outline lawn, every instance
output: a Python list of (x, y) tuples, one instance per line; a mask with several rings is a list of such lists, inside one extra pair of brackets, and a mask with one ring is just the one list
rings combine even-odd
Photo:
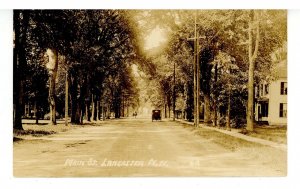
[(264, 125), (260, 126), (256, 126), (254, 129), (254, 132), (247, 134), (250, 136), (259, 138), (275, 142), (283, 144), (287, 144), (287, 126), (273, 126)]
[[(287, 126), (280, 126), (262, 125), (255, 125), (254, 131), (252, 132), (247, 132), (246, 135), (262, 139), (267, 140), (278, 143), (283, 144), (287, 144)], [(207, 137), (205, 136), (208, 135), (213, 134), (210, 132), (214, 132), (214, 136), (217, 136), (222, 138), (224, 137), (222, 136), (226, 134), (219, 135), (217, 131), (209, 131), (206, 129), (203, 130), (206, 131), (202, 133), (203, 137)], [(242, 133), (242, 129), (232, 129), (232, 132), (238, 132)], [(194, 126), (188, 125), (183, 123), (183, 126), (186, 127), (192, 127)], [(225, 127), (221, 127), (220, 129), (226, 129)], [(236, 141), (234, 138), (233, 141)], [(201, 132), (203, 131), (198, 131)]]
[(57, 121), (57, 125), (49, 125), (49, 120), (41, 120), (40, 119), (39, 124), (35, 124), (35, 120), (22, 120), (23, 124), (23, 129), (25, 130), (14, 130), (13, 133), (14, 139), (13, 137), (14, 142), (18, 141), (32, 137), (39, 137), (47, 135), (49, 135), (61, 132), (65, 132), (71, 129), (78, 128), (70, 125), (66, 127), (63, 120), (59, 120)]
[[(287, 152), (282, 150), (256, 143), (247, 141), (239, 138), (222, 133), (217, 131), (204, 128), (195, 128), (191, 125), (183, 124), (183, 127), (192, 131), (194, 134), (206, 139), (213, 143), (217, 144), (234, 153), (243, 153), (248, 155), (244, 158), (253, 158), (257, 160), (260, 160), (264, 162), (264, 164), (270, 164), (274, 169), (279, 170), (286, 170), (287, 162)], [(254, 137), (257, 137), (275, 141), (279, 141), (286, 142), (286, 128), (270, 127), (269, 125), (267, 128), (263, 127), (255, 128), (256, 133), (250, 134)]]

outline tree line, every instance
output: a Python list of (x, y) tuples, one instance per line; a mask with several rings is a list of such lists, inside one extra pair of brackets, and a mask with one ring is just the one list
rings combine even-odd
[[(38, 120), (45, 113), (50, 112), (50, 120), (52, 124), (56, 125), (56, 112), (61, 115), (70, 116), (72, 124), (82, 124), (84, 118), (89, 121), (96, 120), (108, 116), (112, 111), (117, 119), (125, 114), (128, 107), (136, 108), (139, 104), (140, 94), (130, 66), (134, 61), (146, 75), (148, 83), (144, 94), (154, 107), (164, 109), (165, 117), (171, 117), (171, 110), (182, 110), (183, 117), (192, 122), (195, 116), (194, 60), (199, 67), (200, 79), (200, 116), (206, 124), (211, 123), (215, 125), (225, 125), (229, 128), (247, 125), (247, 130), (252, 131), (254, 119), (254, 89), (257, 82), (275, 79), (270, 76), (270, 72), (282, 58), (286, 58), (287, 24), (287, 12), (283, 10), (105, 10), (14, 10), (14, 129), (22, 129), (22, 116), (24, 112), (24, 102), (29, 101), (34, 102)], [(142, 39), (150, 32), (153, 26), (161, 28), (167, 33), (168, 39), (164, 45), (144, 52)], [(195, 35), (199, 36), (197, 54), (199, 58), (195, 59)]]
[(50, 112), (50, 123), (56, 125), (57, 113), (61, 115), (65, 112), (66, 119), (70, 115), (72, 124), (82, 124), (84, 117), (87, 121), (98, 120), (101, 116), (104, 118), (109, 116), (112, 110), (117, 118), (124, 116), (126, 108), (138, 106), (138, 90), (131, 71), (131, 63), (137, 58), (140, 51), (136, 41), (135, 23), (131, 21), (130, 11), (120, 10), (14, 10), (14, 51), (13, 55), (14, 81), (13, 92), (14, 109), (14, 129), (22, 129), (22, 118), (26, 101), (34, 102), (37, 122), (45, 113)]
[[(253, 131), (254, 115), (254, 103), (255, 99), (254, 95), (255, 87), (260, 81), (270, 81), (276, 79), (271, 77), (271, 71), (281, 59), (276, 58), (280, 48), (285, 55), (280, 57), (286, 58), (287, 24), (287, 12), (284, 10), (197, 10), (193, 11), (189, 10), (149, 10), (146, 16), (150, 23), (154, 23), (165, 30), (170, 37), (167, 43), (163, 46), (163, 50), (155, 53), (156, 49), (151, 50), (153, 62), (158, 69), (151, 75), (157, 76), (151, 80), (160, 84), (160, 92), (154, 94), (160, 96), (159, 100), (153, 101), (154, 106), (164, 108), (165, 115), (170, 116), (170, 108), (182, 110), (184, 118), (190, 121), (194, 120), (195, 104), (193, 65), (195, 51), (194, 47), (195, 29), (197, 34), (199, 48), (197, 53), (199, 57), (196, 64), (200, 67), (200, 100), (201, 104), (200, 109), (200, 118), (202, 118), (205, 124), (224, 125), (229, 129), (232, 127), (241, 127), (246, 126), (248, 131)], [(196, 28), (194, 24), (196, 21)]]

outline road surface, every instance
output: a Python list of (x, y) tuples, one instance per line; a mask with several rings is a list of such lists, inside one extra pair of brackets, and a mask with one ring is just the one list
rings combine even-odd
[(112, 120), (95, 126), (87, 126), (48, 136), (39, 137), (35, 137), (31, 140), (26, 140), (14, 143), (14, 176), (19, 177), (113, 177), (125, 176), (127, 177), (170, 176), (282, 176), (286, 175), (286, 158), (280, 158), (269, 161), (270, 158), (259, 157), (259, 149), (253, 149), (245, 151), (241, 150), (233, 151), (200, 136), (195, 134), (191, 129), (184, 128), (180, 123), (164, 120), (161, 122), (153, 122), (149, 119), (136, 118), (128, 119)]

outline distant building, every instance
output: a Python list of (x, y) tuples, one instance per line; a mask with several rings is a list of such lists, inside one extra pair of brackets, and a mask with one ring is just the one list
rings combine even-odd
[(287, 61), (283, 61), (278, 64), (272, 74), (275, 79), (269, 83), (265, 82), (260, 83), (256, 85), (255, 92), (255, 121), (261, 121), (268, 122), (269, 125), (287, 125), (287, 90), (288, 86), (287, 81)]

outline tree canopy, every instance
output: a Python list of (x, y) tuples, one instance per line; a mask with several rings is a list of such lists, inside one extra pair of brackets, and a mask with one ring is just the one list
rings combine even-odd
[[(187, 120), (192, 120), (194, 116), (194, 65), (195, 21), (199, 45), (199, 60), (196, 64), (200, 66), (200, 100), (202, 104), (200, 117), (204, 117), (204, 122), (217, 124), (224, 117), (232, 117), (236, 126), (251, 113), (246, 111), (252, 103), (251, 98), (254, 84), (264, 80), (272, 80), (270, 72), (276, 64), (275, 57), (286, 58), (287, 24), (286, 11), (280, 10), (14, 10), (14, 73), (16, 77), (14, 81), (14, 128), (22, 129), (21, 118), (24, 113), (25, 104), (34, 104), (37, 113), (41, 117), (50, 111), (52, 115), (52, 124), (55, 124), (56, 113), (70, 115), (72, 124), (82, 124), (84, 119), (90, 121), (108, 118), (113, 114), (117, 118), (125, 115), (129, 108), (135, 109), (140, 105), (143, 98), (157, 108), (164, 108), (164, 115), (170, 117), (171, 107), (182, 112)], [(162, 43), (150, 49), (145, 49), (145, 39), (155, 29), (163, 30), (165, 35)], [(143, 73), (144, 86), (136, 79), (132, 69), (133, 65), (137, 66), (139, 71)], [(70, 107), (63, 105), (67, 95), (70, 100), (66, 102)], [(45, 105), (48, 100), (49, 105)]]

